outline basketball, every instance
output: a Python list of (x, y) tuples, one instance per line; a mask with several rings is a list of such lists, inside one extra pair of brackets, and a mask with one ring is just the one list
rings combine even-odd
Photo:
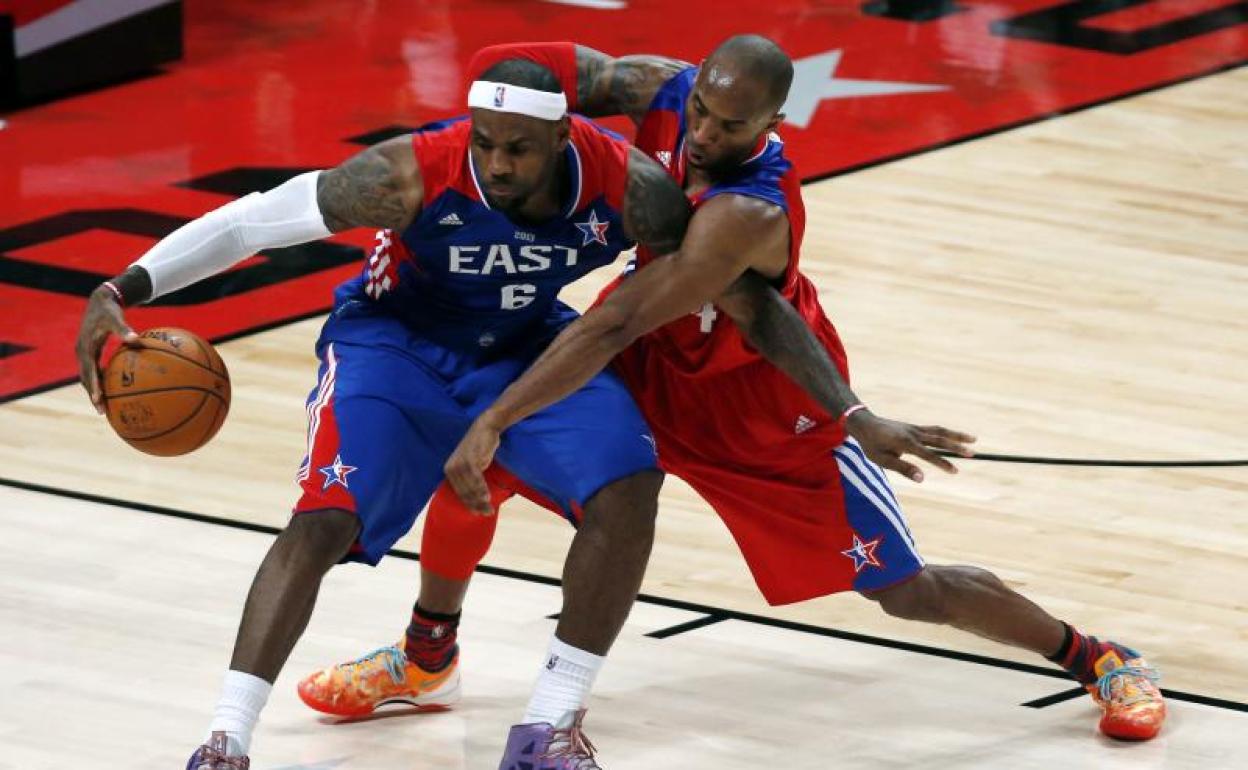
[(231, 393), (228, 373), (222, 360), (209, 343), (187, 330), (166, 327), (150, 329), (140, 334), (142, 347), (121, 347), (107, 363), (103, 381), (107, 417), (115, 432), (131, 446), (145, 453), (160, 456), (176, 456), (192, 452), (207, 443), (219, 430), (228, 412)]

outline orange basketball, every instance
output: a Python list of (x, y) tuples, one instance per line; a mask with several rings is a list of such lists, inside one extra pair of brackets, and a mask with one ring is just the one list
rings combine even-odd
[(231, 393), (228, 373), (222, 360), (210, 344), (187, 330), (166, 327), (150, 329), (140, 334), (142, 347), (120, 347), (105, 367), (103, 386), (108, 420), (118, 435), (136, 449), (152, 455), (171, 456), (186, 454), (204, 445), (218, 432), (228, 412)]

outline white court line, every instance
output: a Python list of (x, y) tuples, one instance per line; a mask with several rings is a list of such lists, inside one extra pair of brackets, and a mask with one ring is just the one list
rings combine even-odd
[(627, 0), (544, 0), (550, 3), (582, 7), (601, 10), (619, 10), (627, 8)]

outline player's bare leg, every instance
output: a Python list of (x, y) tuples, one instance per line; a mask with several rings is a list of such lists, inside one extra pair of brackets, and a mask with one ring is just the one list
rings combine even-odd
[(360, 531), (359, 519), (348, 511), (325, 511), (296, 516), (274, 542), (257, 572), (246, 602), (231, 662), (231, 669), (249, 673), (271, 682), (276, 678), (310, 619), (322, 578), (348, 551)]
[(580, 729), (591, 687), (607, 653), (626, 620), (639, 589), (653, 543), (657, 498), (663, 476), (656, 472), (644, 472), (603, 487), (586, 506), (584, 520), (569, 550), (563, 573), (564, 606), (557, 629), (523, 723), (512, 728), (500, 769), (541, 765), (556, 770), (590, 770), (599, 766), (593, 761), (593, 748)]
[(603, 488), (585, 505), (585, 517), (574, 538), (566, 558), (563, 573), (564, 605), (555, 635), (564, 642), (597, 655), (605, 655), (625, 623), (641, 585), (653, 544), (659, 492), (663, 481), (662, 473), (651, 471), (628, 477)]
[(949, 625), (980, 636), (1047, 656), (1054, 654), (1064, 641), (1065, 625), (1025, 597), (1009, 588), (994, 573), (972, 566), (932, 566), (926, 567), (912, 579), (893, 587), (864, 595), (877, 602), (887, 614), (904, 619)]
[(864, 595), (877, 602), (888, 614), (905, 619), (949, 625), (989, 639), (1035, 652), (1064, 667), (1071, 675), (1087, 687), (1105, 713), (1100, 727), (1107, 735), (1127, 739), (1147, 739), (1157, 734), (1165, 718), (1165, 703), (1153, 683), (1157, 676), (1138, 653), (1118, 644), (1082, 634), (1010, 588), (990, 571), (970, 566), (927, 566), (908, 582)]
[(210, 730), (209, 740), (195, 752), (188, 764), (188, 770), (246, 769), (250, 738), (273, 683), (309, 621), (324, 574), (346, 554), (360, 530), (359, 520), (350, 512), (333, 510), (296, 516), (270, 548), (255, 577), (246, 602), (231, 663)]
[(469, 586), (470, 580), (457, 580), (442, 576), (422, 566), (420, 591), (417, 604), (421, 608), (430, 612), (451, 615), (460, 614)]

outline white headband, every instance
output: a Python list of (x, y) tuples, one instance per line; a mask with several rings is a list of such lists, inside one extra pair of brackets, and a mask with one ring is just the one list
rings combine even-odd
[(468, 96), (468, 107), (485, 109), (493, 111), (521, 114), (540, 119), (553, 121), (563, 118), (567, 112), (567, 98), (562, 92), (556, 93), (546, 92), (519, 86), (479, 80), (472, 83)]

